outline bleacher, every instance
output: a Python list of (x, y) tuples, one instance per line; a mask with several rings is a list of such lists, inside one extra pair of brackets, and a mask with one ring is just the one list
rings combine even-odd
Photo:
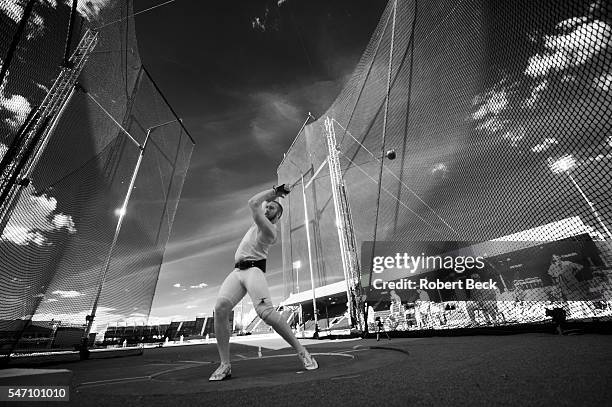
[[(247, 326), (245, 329), (245, 332), (253, 334), (260, 334), (273, 332), (273, 329), (267, 324), (257, 315)], [(296, 317), (295, 313), (291, 308), (279, 306), (276, 310), (281, 313), (281, 315), (285, 321), (287, 321), (290, 325)]]

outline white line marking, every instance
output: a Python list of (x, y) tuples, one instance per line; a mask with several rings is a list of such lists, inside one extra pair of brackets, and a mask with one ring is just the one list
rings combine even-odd
[(119, 383), (124, 382), (135, 381), (146, 380), (150, 380), (152, 376), (139, 376), (141, 377), (136, 377), (120, 378), (104, 380), (89, 382), (85, 382), (77, 385), (77, 387), (90, 387), (102, 385)]
[[(292, 353), (293, 354), (274, 355), (258, 357), (253, 357), (242, 359), (245, 360), (256, 360), (270, 358), (292, 357), (296, 357), (297, 359), (297, 355)], [(351, 359), (355, 359), (355, 356), (345, 354), (341, 353), (311, 353), (311, 355), (315, 356), (319, 355), (320, 356), (324, 355), (325, 356), (337, 356), (346, 357)]]

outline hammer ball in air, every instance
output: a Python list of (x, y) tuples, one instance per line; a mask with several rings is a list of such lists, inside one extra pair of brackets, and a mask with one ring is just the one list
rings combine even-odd
[(385, 155), (390, 160), (394, 160), (396, 157), (396, 153), (394, 149), (390, 149), (392, 150), (388, 150)]

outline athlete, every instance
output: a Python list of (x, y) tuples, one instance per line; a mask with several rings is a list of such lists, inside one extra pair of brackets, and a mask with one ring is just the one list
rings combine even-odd
[(284, 184), (254, 195), (248, 202), (254, 222), (241, 241), (235, 254), (235, 268), (225, 279), (219, 291), (216, 302), (214, 323), (218, 350), (220, 357), (220, 365), (210, 377), (209, 381), (219, 381), (231, 377), (231, 368), (229, 348), (230, 329), (229, 324), (229, 317), (232, 310), (247, 292), (251, 298), (258, 316), (271, 327), (296, 350), (298, 356), (306, 370), (313, 370), (318, 368), (318, 364), (301, 343), (297, 340), (288, 324), (274, 308), (270, 298), (269, 289), (265, 278), (266, 262), (269, 247), (276, 242), (277, 238), (276, 224), (282, 215), (283, 209), (280, 203), (274, 199), (286, 196), (291, 190)]

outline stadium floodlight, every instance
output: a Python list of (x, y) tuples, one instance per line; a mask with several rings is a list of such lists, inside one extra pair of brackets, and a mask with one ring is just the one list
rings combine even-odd
[(603, 221), (595, 206), (588, 197), (572, 175), (570, 171), (578, 166), (577, 162), (572, 154), (567, 154), (555, 160), (551, 157), (548, 158), (548, 165), (551, 171), (556, 174), (566, 174), (572, 183), (589, 207), (599, 224), (606, 233), (608, 238), (612, 239), (612, 234)]
[(301, 261), (299, 260), (292, 262), (293, 269), (296, 271), (296, 290), (298, 294), (300, 292), (299, 285), (299, 270), (301, 267)]
[(563, 156), (556, 160), (553, 160), (552, 157), (549, 157), (548, 162), (549, 167), (553, 173), (567, 173), (571, 170), (577, 166), (576, 161), (573, 156), (574, 155), (569, 154)]

